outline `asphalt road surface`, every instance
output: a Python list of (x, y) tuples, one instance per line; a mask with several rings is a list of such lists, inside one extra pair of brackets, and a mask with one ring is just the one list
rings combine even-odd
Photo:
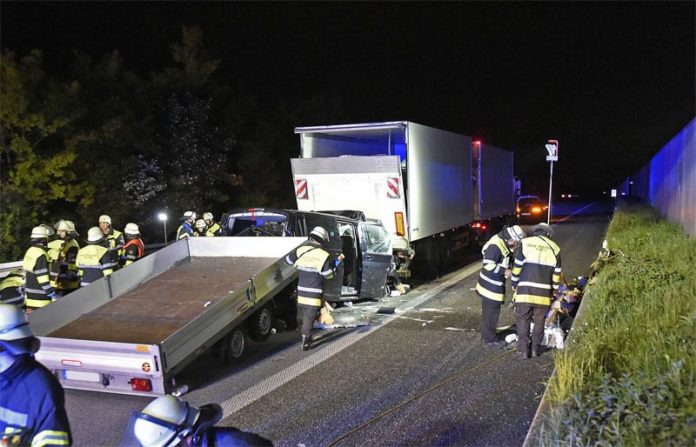
[[(296, 332), (280, 332), (264, 343), (251, 343), (246, 357), (234, 366), (221, 366), (212, 356), (204, 355), (178, 376), (178, 383), (188, 385), (191, 391), (183, 397), (193, 405), (217, 402), (223, 406), (225, 417), (219, 425), (232, 426), (261, 434), (280, 446), (380, 446), (521, 445), (534, 415), (553, 365), (551, 352), (527, 361), (511, 352), (483, 347), (478, 332), (481, 318), (480, 301), (474, 291), (480, 264), (480, 255), (470, 254), (461, 257), (449, 273), (434, 281), (418, 285), (409, 294), (382, 302), (355, 303), (353, 307), (337, 309), (336, 317), (367, 316), (373, 321), (369, 326), (321, 331), (320, 339), (310, 351), (302, 352)], [(149, 402), (149, 398), (66, 390), (66, 400), (75, 446), (117, 445), (130, 412), (141, 410)], [(609, 220), (608, 208), (596, 205), (569, 207), (564, 216), (554, 217), (554, 239), (560, 244), (565, 277), (570, 278), (585, 274), (600, 248)], [(514, 313), (505, 304), (499, 326), (513, 325)], [(395, 314), (374, 314), (379, 307), (396, 307)]]

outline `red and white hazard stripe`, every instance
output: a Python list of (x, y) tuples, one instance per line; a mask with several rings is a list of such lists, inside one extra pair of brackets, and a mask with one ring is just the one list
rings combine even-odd
[(387, 181), (387, 197), (390, 198), (400, 198), (399, 185), (399, 178), (388, 178)]
[(305, 179), (296, 179), (295, 181), (295, 185), (296, 195), (297, 199), (308, 199), (308, 195), (307, 180)]

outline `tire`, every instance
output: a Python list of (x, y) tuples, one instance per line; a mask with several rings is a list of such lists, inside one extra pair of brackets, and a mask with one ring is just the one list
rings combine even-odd
[(273, 326), (273, 316), (268, 306), (264, 306), (253, 314), (248, 321), (249, 334), (252, 339), (257, 342), (262, 342), (269, 338), (271, 334)]
[(226, 364), (231, 364), (242, 356), (246, 348), (246, 335), (244, 329), (237, 327), (220, 340), (219, 355), (221, 361)]

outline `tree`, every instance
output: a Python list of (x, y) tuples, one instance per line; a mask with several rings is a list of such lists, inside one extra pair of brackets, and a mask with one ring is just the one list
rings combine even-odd
[(48, 216), (47, 206), (54, 201), (63, 201), (88, 205), (94, 200), (94, 190), (74, 173), (74, 169), (80, 137), (69, 134), (68, 129), (75, 116), (65, 107), (76, 92), (77, 86), (73, 84), (62, 84), (46, 75), (43, 69), (41, 52), (35, 50), (18, 60), (13, 52), (3, 52), (0, 85), (0, 144), (2, 151), (0, 162), (0, 204), (2, 208), (0, 215), (0, 260), (17, 260), (27, 245), (30, 229)]

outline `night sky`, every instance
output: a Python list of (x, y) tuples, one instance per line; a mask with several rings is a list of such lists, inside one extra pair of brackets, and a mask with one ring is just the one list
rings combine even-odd
[[(72, 62), (72, 48), (80, 48), (97, 58), (117, 48), (130, 69), (142, 72), (169, 62), (168, 46), (179, 39), (182, 25), (199, 25), (232, 85), (242, 79), (261, 102), (296, 101), (330, 89), (340, 93), (349, 122), (408, 120), (481, 138), (486, 142), (516, 151), (516, 170), (526, 191), (544, 194), (549, 180), (544, 145), (549, 138), (560, 140), (560, 162), (555, 166), (554, 190), (570, 192), (608, 189), (646, 163), (667, 141), (696, 116), (696, 20), (694, 2), (567, 3), (448, 3), (164, 3), (23, 3), (2, 1), (2, 47), (21, 53), (32, 48), (43, 49), (49, 67), (59, 72)], [(332, 122), (301, 122), (296, 125), (340, 124)]]

